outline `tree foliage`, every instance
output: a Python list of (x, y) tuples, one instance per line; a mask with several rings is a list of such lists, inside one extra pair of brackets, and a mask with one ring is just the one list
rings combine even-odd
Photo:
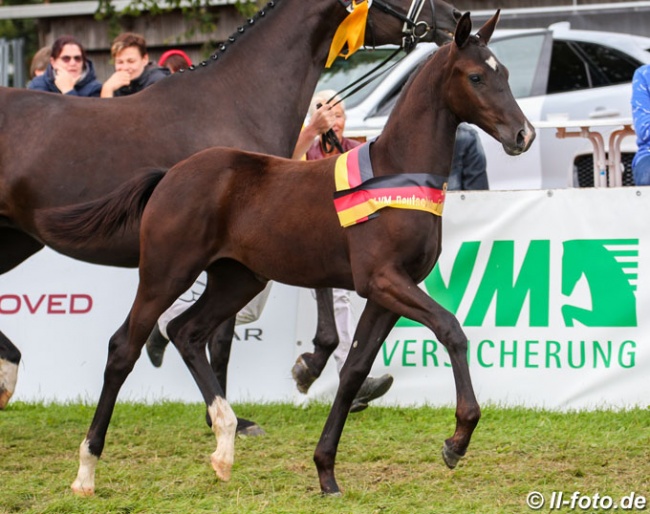
[[(180, 39), (190, 37), (198, 33), (207, 34), (215, 32), (218, 20), (218, 14), (209, 0), (131, 0), (123, 10), (118, 12), (112, 0), (99, 0), (98, 8), (95, 15), (97, 20), (108, 20), (111, 36), (118, 35), (121, 25), (120, 20), (125, 17), (136, 17), (146, 13), (154, 16), (170, 12), (174, 10), (180, 10), (188, 22), (188, 27), (184, 34), (180, 35)], [(236, 0), (234, 5), (243, 16), (248, 17), (252, 16), (258, 9), (257, 0)]]

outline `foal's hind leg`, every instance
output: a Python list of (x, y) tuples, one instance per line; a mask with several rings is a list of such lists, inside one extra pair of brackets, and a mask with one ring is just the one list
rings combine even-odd
[[(208, 343), (210, 359), (210, 364), (217, 379), (221, 385), (225, 395), (227, 395), (227, 376), (228, 368), (234, 335), (236, 317), (231, 317), (221, 324), (211, 335)], [(237, 417), (237, 434), (244, 436), (260, 436), (266, 433), (258, 424), (253, 421)], [(211, 419), (208, 412), (206, 415), (206, 421), (211, 427)]]
[(332, 288), (315, 289), (318, 310), (317, 329), (313, 340), (314, 346), (314, 353), (301, 353), (292, 369), (292, 375), (300, 392), (306, 394), (312, 384), (321, 374), (329, 358), (339, 344), (339, 339), (335, 321)]
[[(120, 388), (132, 370), (146, 338), (157, 318), (154, 314), (146, 321), (137, 318), (135, 306), (128, 318), (112, 337), (109, 343), (109, 350), (107, 362), (104, 374), (104, 383), (91, 425), (80, 447), (80, 463), (77, 477), (71, 486), (72, 490), (79, 495), (94, 495), (95, 483), (95, 469), (104, 447), (106, 434), (115, 405)], [(142, 330), (146, 326), (149, 330)], [(135, 318), (138, 322), (134, 323)]]
[(140, 283), (131, 311), (123, 324), (111, 338), (109, 344), (107, 361), (104, 373), (104, 382), (92, 422), (85, 438), (80, 447), (80, 464), (77, 477), (71, 486), (74, 492), (81, 495), (90, 495), (94, 493), (95, 483), (95, 469), (104, 447), (106, 435), (119, 392), (124, 382), (132, 370), (146, 340), (161, 313), (184, 291), (188, 288), (201, 269), (190, 270), (184, 277), (174, 276), (164, 264), (162, 258), (153, 262), (161, 265), (152, 264), (146, 272), (140, 271)]
[(206, 289), (198, 302), (171, 323), (169, 328), (172, 339), (197, 383), (207, 405), (212, 428), (217, 438), (217, 448), (210, 459), (219, 479), (228, 480), (234, 459), (234, 441), (236, 426), (236, 418), (225, 398), (225, 394), (207, 360), (205, 350), (205, 340), (223, 321), (231, 317), (243, 307), (264, 288), (265, 284), (259, 281), (248, 269), (236, 262), (227, 260), (214, 263), (208, 271), (208, 280)]

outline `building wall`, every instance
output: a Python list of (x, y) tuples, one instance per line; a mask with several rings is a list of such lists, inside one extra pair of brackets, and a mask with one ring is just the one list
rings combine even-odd
[[(569, 21), (573, 28), (611, 31), (650, 36), (650, 2), (638, 2), (639, 7), (631, 8), (629, 0), (618, 9), (611, 9), (611, 5), (624, 2), (626, 0), (553, 0), (552, 7), (558, 7), (558, 12), (507, 13), (508, 9), (551, 7), (540, 0), (457, 0), (453, 2), (459, 10), (476, 12), (473, 18), (476, 24), (483, 22), (494, 9), (499, 8), (504, 9), (499, 26), (505, 28), (545, 27), (556, 22)], [(246, 20), (232, 4), (212, 8), (218, 12), (219, 18), (217, 30), (212, 34), (201, 34), (197, 31), (189, 38), (182, 37), (190, 26), (180, 11), (158, 15), (145, 15), (137, 17), (125, 17), (121, 20), (122, 30), (138, 32), (144, 35), (147, 41), (151, 58), (155, 61), (168, 48), (182, 48), (196, 62), (206, 59), (219, 41), (224, 40)], [(42, 45), (50, 44), (61, 34), (75, 34), (87, 50), (96, 67), (99, 80), (104, 82), (111, 74), (109, 26), (107, 22), (95, 20), (91, 15), (39, 19), (39, 40)], [(566, 7), (605, 4), (611, 4), (605, 9), (571, 10)]]

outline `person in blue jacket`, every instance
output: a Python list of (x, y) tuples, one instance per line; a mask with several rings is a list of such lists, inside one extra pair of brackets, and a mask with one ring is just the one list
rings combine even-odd
[(650, 185), (650, 72), (650, 64), (646, 64), (638, 68), (635, 72), (633, 78), (631, 103), (634, 128), (636, 133), (638, 150), (633, 159), (632, 164), (632, 170), (635, 184), (641, 186), (646, 185)]
[(34, 78), (28, 85), (29, 89), (83, 97), (99, 97), (101, 92), (102, 84), (97, 80), (93, 64), (87, 57), (82, 45), (73, 35), (63, 35), (52, 44), (50, 60), (45, 73)]

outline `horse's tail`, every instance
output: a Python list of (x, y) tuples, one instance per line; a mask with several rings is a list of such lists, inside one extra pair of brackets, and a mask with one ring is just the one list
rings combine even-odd
[(95, 200), (70, 206), (55, 207), (38, 211), (36, 215), (36, 222), (39, 230), (46, 240), (63, 241), (80, 244), (92, 238), (102, 237), (109, 238), (117, 233), (138, 225), (148, 200), (165, 173), (163, 170), (153, 169), (145, 172), (124, 183), (108, 195)]

